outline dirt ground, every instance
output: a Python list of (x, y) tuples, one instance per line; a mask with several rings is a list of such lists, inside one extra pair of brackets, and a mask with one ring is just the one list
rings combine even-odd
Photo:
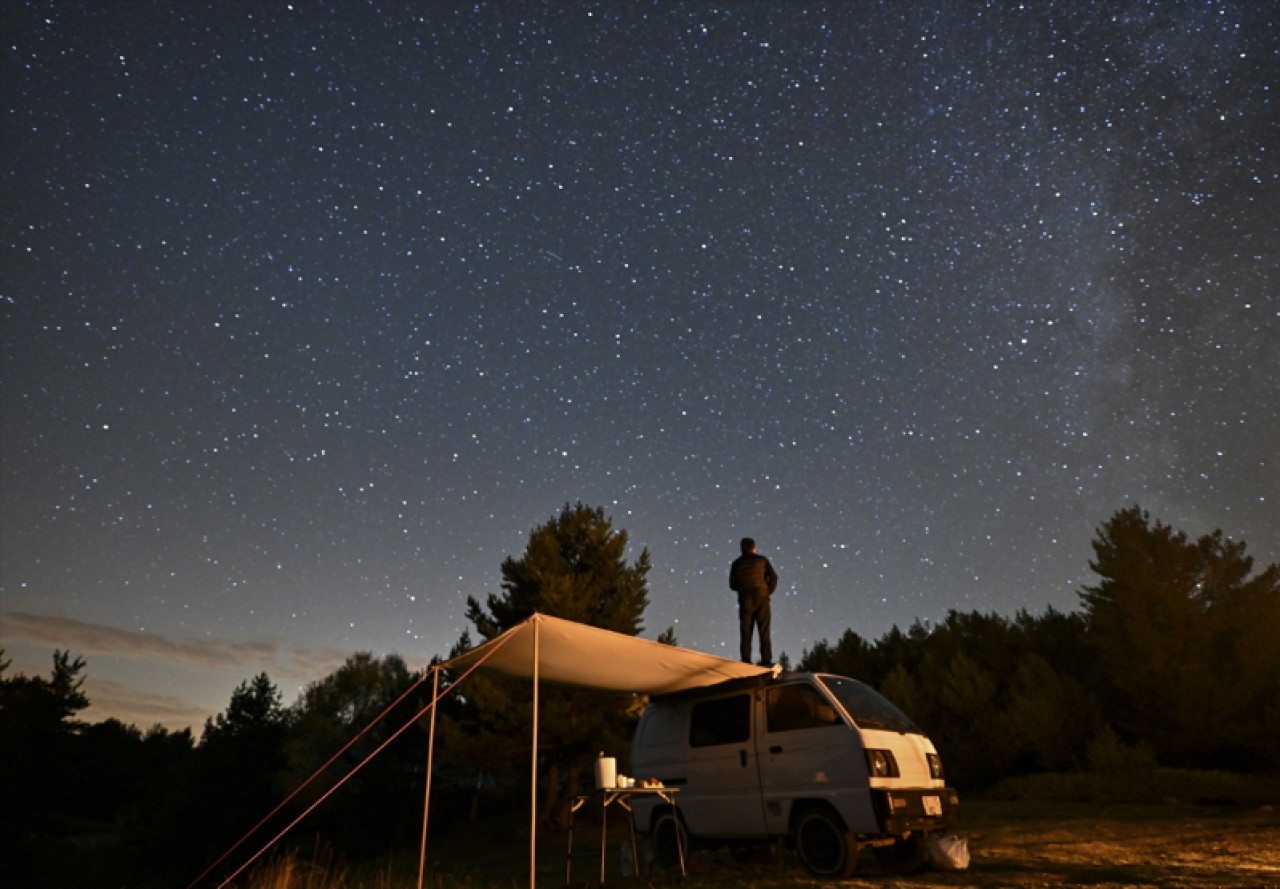
[[(1280, 813), (1275, 810), (1182, 805), (1097, 807), (1080, 805), (1050, 807), (1008, 803), (977, 803), (961, 834), (970, 841), (972, 884), (1016, 887), (1078, 885), (1101, 887), (1251, 887), (1280, 886)], [(970, 885), (948, 879), (938, 885)]]
[[(789, 852), (778, 862), (767, 852), (746, 863), (738, 863), (723, 852), (703, 852), (692, 855), (689, 874), (682, 882), (673, 876), (653, 877), (649, 885), (680, 885), (697, 889), (764, 889), (833, 886), (881, 889), (933, 889), (937, 887), (1034, 887), (1085, 886), (1100, 889), (1150, 887), (1280, 887), (1280, 812), (1273, 808), (1214, 807), (1183, 804), (1103, 806), (980, 802), (963, 805), (959, 835), (968, 841), (971, 860), (968, 870), (955, 872), (928, 870), (905, 876), (881, 867), (870, 853), (863, 853), (856, 876), (841, 882), (814, 879)], [(565, 885), (563, 850), (557, 859), (554, 844), (539, 852), (539, 886)], [(646, 881), (621, 878), (617, 869), (619, 846), (625, 836), (611, 831), (606, 881), (611, 885), (644, 885)], [(574, 862), (572, 886), (598, 885), (598, 860)], [(575, 838), (575, 846), (598, 843), (599, 834), (585, 831)]]
[[(1002, 886), (1019, 889), (1047, 886), (1091, 886), (1095, 889), (1191, 886), (1280, 886), (1280, 811), (1202, 806), (1095, 806), (981, 802), (963, 807), (958, 835), (969, 841), (969, 870), (951, 872), (927, 870), (905, 877), (883, 869), (869, 852), (860, 857), (858, 875), (837, 885), (885, 889), (928, 889), (937, 886)], [(832, 885), (831, 881), (813, 880), (790, 855), (781, 862), (763, 861), (746, 870), (725, 856), (709, 856), (707, 861), (695, 861), (687, 885), (748, 885), (760, 889), (780, 889), (784, 886)]]

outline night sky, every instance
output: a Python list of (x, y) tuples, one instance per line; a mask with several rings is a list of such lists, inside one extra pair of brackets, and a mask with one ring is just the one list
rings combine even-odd
[(1134, 502), (1194, 537), (1221, 527), (1263, 564), (1280, 560), (1280, 18), (1275, 2), (642, 3), (245, 2), (7, 3), (0, 6), (3, 42), (0, 231), (1, 458), (0, 639), (15, 672), (47, 675), (54, 647), (86, 657), (91, 718), (199, 728), (240, 682), (265, 669), (289, 701), (356, 651), (398, 652), (417, 668), (460, 638), (466, 597), (500, 592), (502, 559), (523, 554), (529, 532), (575, 501), (599, 507), (653, 559), (645, 636), (673, 627), (682, 646), (736, 657), (736, 612), (726, 575), (741, 535), (753, 535), (780, 575), (773, 646), (793, 657), (850, 627), (866, 639), (958, 611), (1076, 610), (1097, 526)]

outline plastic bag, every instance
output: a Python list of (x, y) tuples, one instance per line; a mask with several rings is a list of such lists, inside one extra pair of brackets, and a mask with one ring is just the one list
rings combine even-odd
[(934, 867), (944, 870), (963, 870), (969, 868), (970, 856), (966, 840), (952, 833), (931, 841), (928, 845), (928, 856), (931, 863)]

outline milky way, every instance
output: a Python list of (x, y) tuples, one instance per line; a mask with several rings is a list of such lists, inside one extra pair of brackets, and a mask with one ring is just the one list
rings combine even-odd
[(598, 506), (653, 559), (646, 636), (674, 625), (681, 645), (734, 656), (737, 626), (726, 574), (740, 535), (753, 535), (781, 574), (774, 647), (793, 656), (850, 628), (868, 639), (950, 611), (1075, 610), (1097, 525), (1134, 502), (1190, 535), (1222, 528), (1264, 564), (1280, 557), (1280, 111), (1280, 15), (1268, 2), (1090, 3), (1051, 3), (584, 3), (5, 3), (3, 9), (2, 402), (1, 641), (17, 666), (43, 673), (54, 646), (86, 653), (96, 714), (185, 725), (222, 706), (235, 683), (264, 668), (292, 694), (357, 650), (398, 651), (416, 665), (447, 651), (466, 627), (464, 599), (500, 591), (500, 563), (568, 502)]

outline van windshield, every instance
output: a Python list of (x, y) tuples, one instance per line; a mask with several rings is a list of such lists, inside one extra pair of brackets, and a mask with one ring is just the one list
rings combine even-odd
[(836, 676), (817, 677), (834, 695), (859, 727), (917, 734), (922, 733), (901, 710), (869, 686), (855, 680)]

